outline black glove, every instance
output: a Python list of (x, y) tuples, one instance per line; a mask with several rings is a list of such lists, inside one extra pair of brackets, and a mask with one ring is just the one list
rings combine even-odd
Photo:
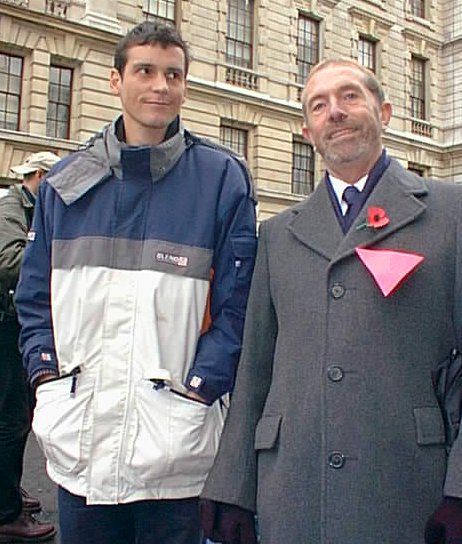
[(200, 504), (201, 521), (204, 532), (204, 536), (216, 542), (220, 542), (226, 544), (257, 544), (257, 540), (255, 528), (255, 517), (253, 512), (235, 505), (223, 503), (206, 499), (201, 499)]
[(425, 530), (425, 544), (462, 544), (462, 498), (445, 497), (440, 505), (428, 520)]

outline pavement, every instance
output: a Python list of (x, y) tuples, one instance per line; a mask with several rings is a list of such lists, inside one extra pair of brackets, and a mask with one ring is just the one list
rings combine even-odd
[[(33, 496), (39, 499), (42, 505), (42, 512), (34, 515), (39, 521), (52, 522), (58, 529), (57, 510), (56, 485), (47, 477), (44, 457), (35, 439), (33, 433), (30, 433), (27, 444), (24, 462), (24, 468), (22, 482), (22, 486)], [(46, 541), (52, 544), (59, 544), (60, 540), (58, 534), (52, 540)]]

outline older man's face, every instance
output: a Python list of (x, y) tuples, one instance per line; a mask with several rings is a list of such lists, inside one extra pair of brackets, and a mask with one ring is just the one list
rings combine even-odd
[(328, 170), (339, 177), (343, 177), (342, 172), (351, 168), (366, 173), (380, 155), (382, 148), (382, 131), (388, 124), (392, 109), (388, 101), (381, 105), (375, 97), (364, 84), (364, 74), (354, 66), (338, 65), (330, 65), (316, 73), (307, 84), (304, 94), (307, 121), (304, 130), (304, 135), (316, 148), (323, 157)]

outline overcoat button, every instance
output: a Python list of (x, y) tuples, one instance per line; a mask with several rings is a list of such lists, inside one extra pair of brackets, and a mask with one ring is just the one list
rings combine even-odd
[(345, 293), (345, 289), (342, 285), (338, 284), (334, 284), (331, 289), (331, 294), (333, 298), (338, 299), (342, 297)]
[(345, 456), (340, 452), (332, 452), (329, 456), (329, 463), (330, 467), (336, 469), (340, 469), (344, 466), (345, 462)]
[(344, 374), (343, 370), (339, 367), (334, 365), (329, 367), (327, 372), (329, 380), (333, 382), (338, 382), (342, 380), (344, 376)]

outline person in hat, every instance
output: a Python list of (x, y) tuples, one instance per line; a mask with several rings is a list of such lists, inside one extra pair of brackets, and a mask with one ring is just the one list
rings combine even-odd
[(28, 388), (18, 347), (19, 326), (13, 303), (13, 295), (19, 276), (20, 267), (29, 229), (32, 221), (35, 199), (39, 185), (44, 176), (61, 158), (50, 152), (38, 152), (27, 157), (23, 164), (10, 168), (12, 172), (23, 177), (23, 181), (11, 186), (6, 196), (0, 199), (0, 454), (0, 542), (8, 541), (35, 542), (53, 537), (56, 531), (53, 525), (36, 521), (30, 513), (40, 511), (40, 502), (20, 487), (25, 446), (30, 427), (31, 417), (31, 405)]

